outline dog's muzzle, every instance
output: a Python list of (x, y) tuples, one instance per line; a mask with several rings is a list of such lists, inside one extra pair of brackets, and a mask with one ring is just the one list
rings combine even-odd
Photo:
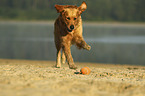
[(70, 28), (72, 31), (74, 29), (74, 25), (71, 25)]
[(70, 32), (72, 32), (73, 28), (74, 30), (74, 25), (71, 25), (70, 28), (68, 28), (66, 29)]

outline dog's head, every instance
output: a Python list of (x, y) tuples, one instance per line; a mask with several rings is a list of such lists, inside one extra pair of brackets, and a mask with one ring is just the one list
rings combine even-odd
[(67, 28), (68, 32), (72, 32), (77, 26), (79, 22), (81, 17), (80, 16), (84, 10), (85, 11), (87, 8), (87, 6), (85, 2), (83, 2), (79, 7), (71, 5), (55, 5), (55, 7), (58, 13), (60, 13), (61, 18), (62, 18)]

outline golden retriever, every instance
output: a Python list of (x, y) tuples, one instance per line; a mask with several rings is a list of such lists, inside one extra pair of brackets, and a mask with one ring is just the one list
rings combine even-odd
[[(77, 68), (76, 65), (75, 65), (72, 57), (70, 48), (72, 44), (75, 44), (79, 49), (84, 48), (82, 49), (90, 50), (91, 48), (84, 40), (82, 34), (82, 21), (81, 16), (82, 12), (86, 10), (87, 8), (87, 6), (85, 2), (81, 2), (83, 3), (78, 7), (73, 5), (55, 5), (55, 7), (58, 13), (60, 13), (60, 14), (56, 20), (55, 23), (54, 29), (54, 33), (55, 45), (57, 50), (57, 54), (56, 67), (59, 68), (61, 67), (61, 63), (65, 63), (66, 59), (68, 63), (70, 69), (75, 69)], [(61, 51), (62, 53), (62, 58), (61, 55)]]

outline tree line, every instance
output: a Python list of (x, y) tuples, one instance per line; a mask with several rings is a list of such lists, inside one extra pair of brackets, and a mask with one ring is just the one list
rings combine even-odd
[(6, 19), (15, 20), (54, 20), (57, 16), (58, 15), (54, 7), (55, 4), (68, 5), (76, 5), (78, 6), (84, 1), (86, 2), (88, 7), (86, 11), (83, 14), (83, 20), (90, 21), (114, 21), (133, 22), (145, 22), (145, 0), (4, 0), (0, 0), (0, 20)]

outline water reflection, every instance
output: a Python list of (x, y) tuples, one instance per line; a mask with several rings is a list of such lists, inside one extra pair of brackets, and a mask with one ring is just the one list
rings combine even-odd
[[(74, 59), (74, 61), (85, 62), (90, 62), (107, 63), (124, 64), (128, 64), (145, 65), (145, 58), (144, 60), (145, 54), (145, 27), (142, 25), (130, 25), (102, 24), (84, 24), (84, 35), (85, 41), (91, 45), (93, 50), (89, 51), (81, 50), (76, 49), (76, 47), (72, 46), (72, 52)], [(55, 60), (56, 56), (56, 51), (53, 38), (53, 23), (48, 23), (18, 22), (0, 22), (0, 58), (7, 58), (20, 59), (51, 60)]]

